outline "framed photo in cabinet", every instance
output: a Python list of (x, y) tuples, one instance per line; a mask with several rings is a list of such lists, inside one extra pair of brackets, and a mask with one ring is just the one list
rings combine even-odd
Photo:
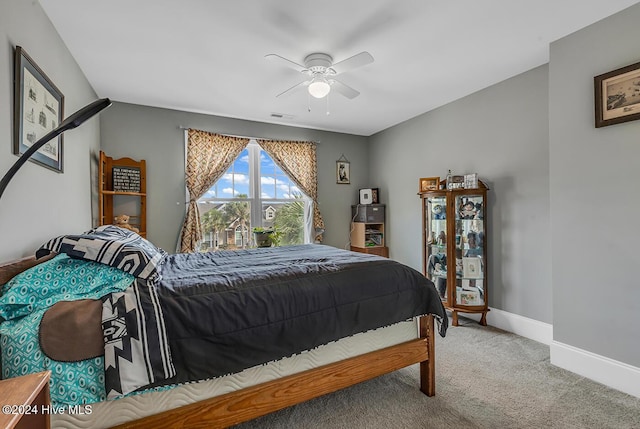
[(480, 305), (481, 303), (479, 291), (475, 290), (464, 290), (464, 289), (459, 292), (459, 304), (464, 305)]
[(473, 257), (463, 257), (462, 259), (463, 277), (473, 279), (478, 279), (482, 277), (481, 264), (481, 259)]

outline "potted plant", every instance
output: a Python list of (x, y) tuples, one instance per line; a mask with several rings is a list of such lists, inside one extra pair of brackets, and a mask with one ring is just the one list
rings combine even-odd
[(271, 237), (272, 231), (261, 227), (254, 227), (253, 230), (254, 237), (257, 247), (272, 247), (272, 241)]
[(271, 228), (255, 227), (253, 229), (254, 237), (257, 247), (267, 247), (278, 246), (279, 244), (280, 233), (276, 229), (275, 227)]

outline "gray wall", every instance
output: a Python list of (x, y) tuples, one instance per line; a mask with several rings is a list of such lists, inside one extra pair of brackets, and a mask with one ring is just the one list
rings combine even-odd
[(640, 209), (640, 194), (638, 190), (638, 173), (640, 165), (640, 120), (596, 129), (594, 123), (593, 77), (640, 61), (638, 42), (640, 38), (640, 5), (637, 5), (553, 43), (550, 52), (550, 177), (554, 340), (640, 367), (640, 344), (638, 333), (640, 322), (640, 278), (638, 274), (638, 244), (640, 240), (640, 229), (636, 223)]
[[(64, 174), (60, 174), (31, 162), (26, 163), (8, 186), (0, 202), (0, 262), (33, 254), (36, 248), (45, 241), (57, 235), (82, 231), (91, 227), (92, 217), (92, 196), (97, 188), (91, 182), (92, 172), (97, 166), (96, 156), (99, 150), (99, 121), (95, 117), (79, 128), (64, 134)], [(0, 4), (0, 122), (0, 171), (3, 175), (18, 158), (12, 154), (13, 122), (13, 50), (16, 45), (22, 46), (25, 50), (65, 96), (65, 117), (94, 100), (96, 95), (37, 1), (3, 0)]]
[[(116, 103), (102, 114), (100, 118), (102, 146), (107, 155), (115, 158), (128, 157), (147, 160), (147, 219), (148, 239), (169, 252), (174, 252), (184, 216), (185, 189), (184, 184), (184, 132), (180, 127), (188, 127), (225, 134), (278, 139), (309, 140), (319, 142), (317, 151), (319, 203), (326, 227), (324, 243), (343, 248), (349, 241), (350, 205), (356, 203), (359, 188), (368, 186), (367, 141), (364, 137), (262, 123), (123, 103)], [(335, 162), (343, 153), (351, 162), (351, 185), (336, 185)]]
[(489, 187), (488, 202), (489, 306), (548, 323), (552, 323), (550, 253), (548, 121), (548, 66), (542, 66), (376, 134), (370, 138), (370, 176), (373, 182), (380, 184), (383, 194), (388, 196), (387, 236), (393, 258), (421, 270), (421, 207), (418, 192), (418, 178), (436, 176), (445, 177), (449, 168), (455, 174), (476, 172)]

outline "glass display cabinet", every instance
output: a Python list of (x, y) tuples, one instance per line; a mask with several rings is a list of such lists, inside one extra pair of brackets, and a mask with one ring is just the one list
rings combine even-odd
[(458, 312), (467, 313), (481, 313), (480, 325), (486, 325), (486, 315), (488, 311), (487, 251), (486, 210), (486, 197), (488, 189), (482, 181), (478, 180), (478, 188), (468, 189), (460, 188), (448, 190), (428, 190), (419, 192), (422, 203), (423, 237), (423, 274), (434, 283), (446, 309), (452, 312), (452, 324), (458, 327)]

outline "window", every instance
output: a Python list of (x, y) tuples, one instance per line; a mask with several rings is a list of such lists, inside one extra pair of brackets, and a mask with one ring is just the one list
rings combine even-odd
[(255, 247), (255, 240), (251, 232), (254, 227), (273, 228), (278, 232), (280, 245), (310, 243), (311, 213), (312, 202), (275, 163), (271, 158), (255, 141), (251, 142), (239, 155), (223, 176), (198, 200), (203, 228), (203, 240), (200, 247), (200, 251), (210, 251), (251, 247)]

